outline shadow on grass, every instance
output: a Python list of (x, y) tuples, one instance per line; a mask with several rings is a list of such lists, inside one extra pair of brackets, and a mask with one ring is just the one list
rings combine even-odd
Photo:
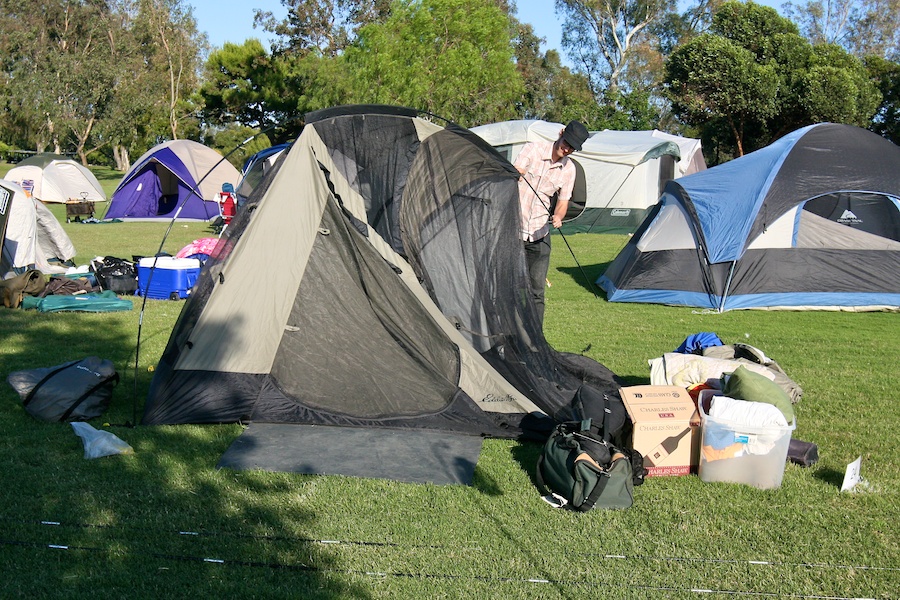
[(816, 479), (840, 489), (843, 484), (844, 477), (844, 473), (831, 468), (823, 468), (815, 471), (813, 475)]
[[(0, 493), (6, 543), (0, 547), (0, 565), (42, 564), (40, 582), (32, 575), (21, 584), (37, 597), (165, 597), (195, 590), (227, 597), (369, 598), (369, 589), (352, 582), (343, 551), (317, 542), (317, 530), (334, 526), (320, 523), (313, 505), (298, 499), (314, 492), (315, 482), (302, 476), (256, 472), (236, 472), (215, 468), (220, 456), (240, 433), (240, 425), (116, 426), (107, 423), (125, 423), (140, 415), (152, 375), (144, 369), (134, 378), (137, 309), (131, 313), (45, 313), (0, 308), (0, 363), (4, 380), (11, 371), (51, 366), (92, 355), (113, 360), (121, 378), (108, 411), (90, 425), (113, 433), (131, 446), (135, 453), (85, 460), (82, 443), (69, 424), (38, 422), (26, 413), (17, 394), (7, 385), (0, 386), (0, 451), (14, 468), (6, 470)], [(48, 546), (69, 549), (47, 560)], [(155, 364), (157, 357), (142, 352), (141, 363)], [(65, 580), (64, 591), (53, 585)], [(101, 563), (104, 577), (96, 576)]]
[(611, 262), (598, 263), (600, 264), (588, 265), (563, 267), (557, 267), (556, 270), (571, 277), (577, 284), (592, 294), (602, 299), (606, 300), (606, 293), (595, 282), (605, 271)]
[(512, 448), (511, 453), (513, 458), (528, 475), (533, 485), (537, 486), (537, 482), (535, 474), (536, 470), (537, 462), (543, 448), (543, 444), (529, 441), (523, 441)]

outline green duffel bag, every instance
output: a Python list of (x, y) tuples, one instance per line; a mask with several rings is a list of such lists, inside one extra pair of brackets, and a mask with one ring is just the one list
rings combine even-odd
[(590, 431), (590, 419), (579, 422), (560, 423), (545, 444), (538, 460), (536, 472), (537, 486), (545, 500), (552, 505), (583, 512), (595, 507), (610, 509), (626, 509), (633, 505), (633, 470), (630, 456)]

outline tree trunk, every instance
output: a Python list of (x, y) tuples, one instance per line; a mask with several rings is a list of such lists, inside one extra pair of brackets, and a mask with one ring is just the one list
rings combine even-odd
[(117, 170), (124, 172), (128, 171), (131, 167), (129, 154), (127, 148), (117, 144), (113, 146), (113, 154)]

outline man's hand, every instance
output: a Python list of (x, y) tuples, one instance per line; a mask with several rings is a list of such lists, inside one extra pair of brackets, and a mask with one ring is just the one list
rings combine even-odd
[(554, 215), (552, 218), (551, 222), (554, 228), (561, 228), (562, 224), (562, 219), (560, 216)]

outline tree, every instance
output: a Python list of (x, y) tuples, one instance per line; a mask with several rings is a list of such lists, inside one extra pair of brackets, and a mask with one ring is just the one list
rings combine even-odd
[[(768, 144), (785, 134), (805, 125), (825, 120), (866, 126), (877, 109), (881, 97), (862, 63), (838, 46), (826, 44), (812, 45), (800, 35), (796, 26), (773, 9), (750, 2), (726, 2), (715, 15), (709, 32), (691, 40), (674, 51), (666, 64), (665, 86), (675, 115), (690, 126), (703, 127), (707, 135), (729, 131), (733, 153), (739, 155)], [(729, 143), (704, 137), (705, 146), (728, 149)]]
[(900, 0), (810, 0), (797, 4), (789, 2), (785, 5), (785, 15), (799, 25), (801, 33), (814, 44), (837, 44), (852, 54), (860, 58), (871, 55), (894, 60), (900, 58)]
[(892, 141), (896, 144), (900, 144), (900, 63), (886, 60), (877, 56), (869, 56), (864, 63), (872, 77), (877, 83), (882, 99), (872, 123), (870, 129)]
[(117, 33), (105, 2), (62, 2), (44, 1), (41, 6), (17, 6), (13, 3), (5, 3), (6, 22), (13, 26), (13, 36), (7, 43), (8, 59), (5, 84), (8, 105), (19, 113), (19, 125), (38, 151), (49, 146), (57, 153), (74, 149), (86, 165), (86, 147), (98, 120), (102, 118), (110, 102), (115, 69), (115, 56)]
[(492, 0), (397, 0), (392, 5), (391, 14), (383, 24), (373, 23), (360, 28), (358, 40), (341, 56), (341, 64), (353, 75), (352, 97), (355, 102), (397, 104), (418, 108), (449, 119), (465, 126), (508, 119), (515, 115), (515, 106), (522, 96), (524, 89), (521, 76), (513, 61), (513, 48), (508, 17)]
[(775, 115), (778, 78), (773, 66), (757, 63), (753, 53), (723, 37), (704, 33), (673, 52), (666, 65), (666, 84), (675, 114), (687, 123), (695, 125), (718, 119), (726, 124), (733, 138), (738, 155), (743, 155), (745, 129), (749, 122), (763, 121)]
[(133, 24), (133, 31), (139, 42), (148, 70), (162, 77), (165, 82), (164, 94), (166, 117), (170, 139), (178, 139), (180, 129), (185, 121), (196, 120), (197, 107), (191, 102), (191, 96), (198, 86), (202, 66), (201, 55), (207, 46), (205, 34), (198, 33), (192, 7), (181, 0), (137, 0), (138, 11)]
[(308, 54), (314, 54), (323, 57), (336, 57), (355, 39), (358, 31), (364, 25), (383, 21), (389, 13), (391, 0), (281, 0), (282, 5), (288, 9), (288, 14), (283, 20), (277, 21), (270, 11), (255, 10), (254, 24), (262, 26), (264, 30), (274, 33), (279, 37), (274, 46), (275, 53), (302, 56)]
[(282, 101), (287, 92), (282, 84), (286, 79), (285, 62), (272, 59), (257, 39), (248, 39), (241, 45), (225, 43), (222, 49), (211, 53), (205, 67), (205, 79), (199, 91), (204, 103), (204, 114), (210, 122), (224, 125), (231, 122), (236, 122), (252, 128), (267, 129), (280, 121), (279, 115), (285, 111)]
[(624, 84), (624, 91), (629, 91), (629, 69), (634, 61), (634, 51), (649, 34), (649, 27), (674, 10), (675, 0), (556, 0), (557, 11), (565, 16), (562, 46), (579, 67), (590, 79), (595, 95), (599, 98), (604, 90), (609, 90), (615, 95)]

